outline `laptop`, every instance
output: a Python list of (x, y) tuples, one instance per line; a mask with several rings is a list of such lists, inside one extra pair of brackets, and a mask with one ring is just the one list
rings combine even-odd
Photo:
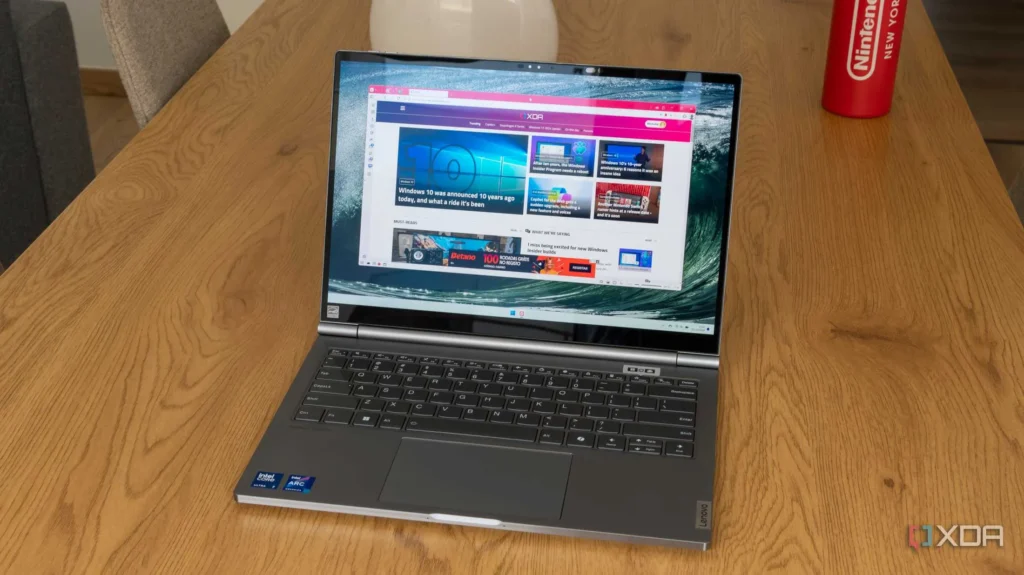
[(435, 58), (339, 51), (336, 56), (324, 267), (318, 336), (234, 490), (237, 502), (243, 503), (651, 544), (706, 549), (711, 539), (722, 310), (741, 79), (731, 74), (560, 64)]

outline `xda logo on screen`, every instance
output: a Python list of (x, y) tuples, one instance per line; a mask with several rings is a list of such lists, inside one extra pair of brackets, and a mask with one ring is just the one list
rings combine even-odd
[(991, 542), (1000, 547), (1004, 546), (1003, 525), (953, 525), (949, 528), (939, 525), (909, 525), (908, 530), (908, 545), (916, 551), (936, 547), (987, 547)]

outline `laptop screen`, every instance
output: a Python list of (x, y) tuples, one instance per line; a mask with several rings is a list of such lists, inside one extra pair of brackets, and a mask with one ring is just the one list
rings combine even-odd
[(727, 230), (738, 80), (708, 81), (708, 75), (661, 72), (675, 79), (643, 78), (643, 71), (493, 62), (412, 61), (343, 52), (338, 59), (324, 320), (342, 320), (342, 306), (363, 306), (495, 318), (691, 334), (716, 339), (720, 324), (722, 265)]

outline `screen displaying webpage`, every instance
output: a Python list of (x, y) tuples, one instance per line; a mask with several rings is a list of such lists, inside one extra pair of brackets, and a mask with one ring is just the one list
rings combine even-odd
[(693, 146), (691, 133), (696, 106), (689, 105), (467, 91), (433, 90), (376, 84), (368, 86), (361, 220), (358, 249), (358, 266), (374, 267), (618, 286), (674, 291), (682, 289)]

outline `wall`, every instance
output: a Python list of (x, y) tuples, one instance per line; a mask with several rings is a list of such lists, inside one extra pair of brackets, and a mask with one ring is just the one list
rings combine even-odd
[[(80, 68), (116, 68), (107, 42), (100, 14), (99, 0), (64, 0), (70, 11), (75, 34)], [(216, 0), (232, 33), (256, 10), (263, 0)]]

